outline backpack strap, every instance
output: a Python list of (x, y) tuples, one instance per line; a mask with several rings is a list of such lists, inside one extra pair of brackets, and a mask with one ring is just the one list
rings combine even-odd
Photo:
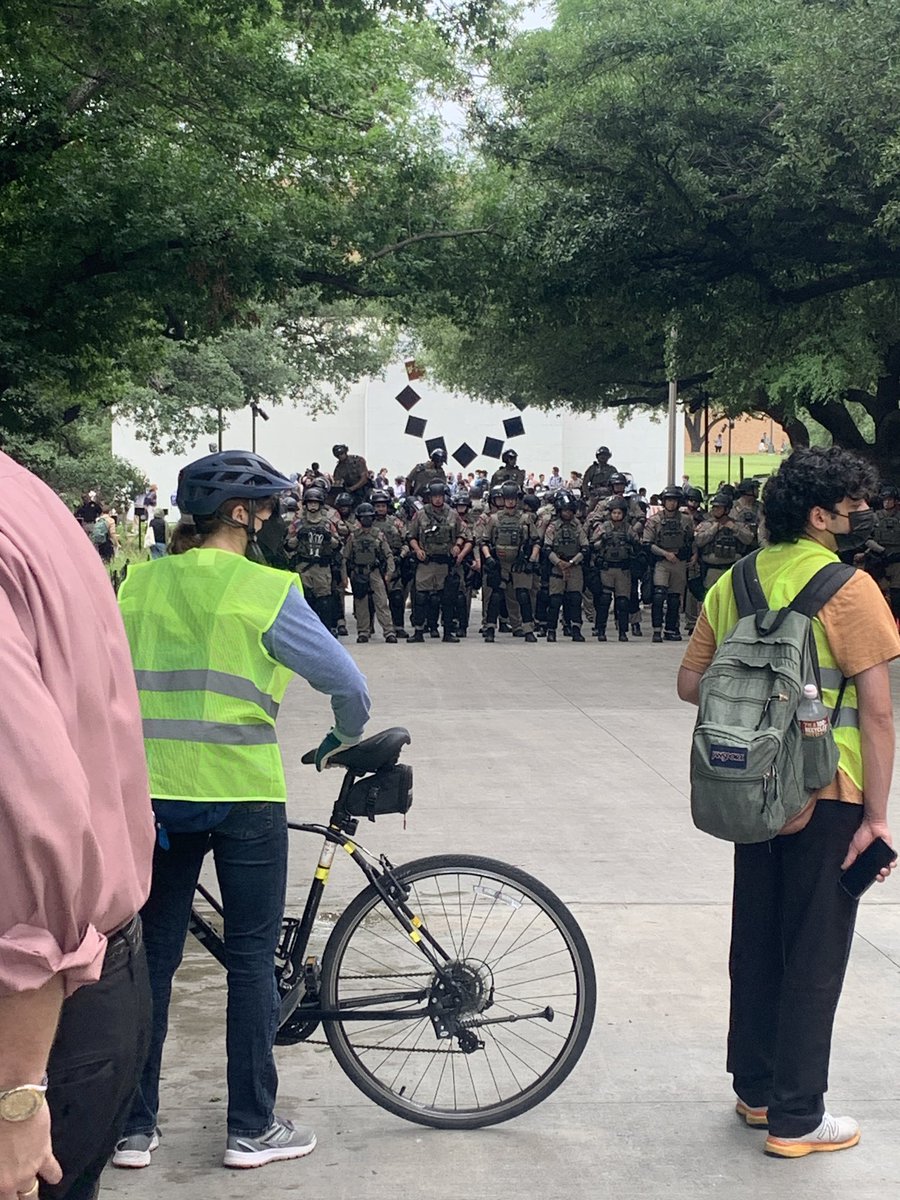
[(769, 609), (768, 601), (760, 583), (756, 563), (759, 549), (737, 561), (732, 568), (732, 585), (740, 619), (757, 613)]
[[(828, 563), (819, 570), (789, 605), (790, 609), (801, 613), (812, 620), (828, 600), (832, 598), (856, 572), (856, 568), (844, 563)], [(822, 692), (821, 676), (815, 640), (811, 627), (809, 642), (813, 669), (820, 696)], [(843, 676), (836, 703), (830, 717), (832, 728), (836, 727), (848, 680)]]

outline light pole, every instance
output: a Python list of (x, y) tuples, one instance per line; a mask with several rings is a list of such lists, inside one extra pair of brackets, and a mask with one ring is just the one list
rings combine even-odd
[(729, 418), (728, 425), (728, 445), (727, 482), (732, 483), (731, 476), (732, 438), (732, 432), (734, 428), (734, 421)]
[(266, 411), (259, 406), (256, 402), (251, 402), (252, 421), (251, 444), (252, 453), (256, 453), (256, 420), (258, 416), (265, 421), (269, 421), (269, 416)]

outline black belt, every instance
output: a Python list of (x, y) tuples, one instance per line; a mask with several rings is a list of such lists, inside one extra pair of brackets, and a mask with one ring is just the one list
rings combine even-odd
[(102, 971), (106, 974), (116, 970), (129, 960), (133, 952), (141, 946), (143, 940), (141, 920), (139, 915), (135, 915), (127, 924), (113, 934), (109, 936)]

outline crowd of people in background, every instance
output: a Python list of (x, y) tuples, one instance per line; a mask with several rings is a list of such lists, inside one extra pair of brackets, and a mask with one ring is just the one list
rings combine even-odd
[[(762, 536), (758, 478), (722, 482), (707, 496), (684, 475), (681, 482), (652, 493), (612, 463), (610, 447), (599, 446), (592, 463), (565, 476), (556, 464), (540, 474), (520, 467), (516, 450), (506, 449), (496, 470), (449, 471), (442, 446), (403, 474), (371, 470), (363, 457), (337, 443), (330, 472), (316, 462), (292, 477), (292, 486), (258, 538), (260, 552), (270, 565), (298, 573), (308, 602), (335, 637), (349, 636), (348, 609), (352, 609), (358, 643), (369, 642), (379, 627), (385, 642), (439, 640), (452, 643), (468, 636), (475, 597), (481, 597), (479, 632), (488, 644), (504, 633), (528, 642), (556, 642), (559, 631), (576, 642), (586, 642), (585, 632), (604, 643), (610, 616), (619, 642), (644, 637), (644, 617), (649, 614), (651, 642), (678, 641), (693, 631), (706, 590), (739, 558), (758, 547)], [(879, 500), (878, 527), (864, 555), (855, 556), (879, 580), (896, 616), (900, 617), (900, 511), (896, 489), (887, 486)], [(89, 492), (75, 512), (102, 558), (109, 562), (119, 549), (116, 515), (95, 492)], [(152, 484), (136, 511), (146, 523), (146, 543), (152, 558), (166, 554), (168, 510), (157, 507), (157, 487)]]

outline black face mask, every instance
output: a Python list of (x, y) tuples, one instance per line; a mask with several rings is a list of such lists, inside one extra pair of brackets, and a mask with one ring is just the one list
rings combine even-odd
[(875, 512), (869, 509), (851, 511), (847, 514), (840, 513), (834, 510), (828, 510), (834, 516), (846, 516), (849, 522), (849, 531), (845, 533), (839, 533), (833, 534), (838, 552), (849, 552), (862, 548), (871, 537), (876, 527), (877, 520)]

